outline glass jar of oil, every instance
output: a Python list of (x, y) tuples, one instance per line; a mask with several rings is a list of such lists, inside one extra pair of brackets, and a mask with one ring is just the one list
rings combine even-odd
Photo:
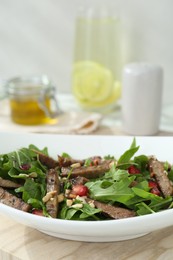
[(6, 93), (9, 98), (11, 113), (11, 117), (12, 121), (18, 124), (27, 125), (51, 124), (57, 123), (57, 117), (59, 113), (58, 103), (55, 97), (55, 88), (50, 81), (46, 75), (41, 76), (19, 77), (13, 78), (7, 81), (5, 88)]

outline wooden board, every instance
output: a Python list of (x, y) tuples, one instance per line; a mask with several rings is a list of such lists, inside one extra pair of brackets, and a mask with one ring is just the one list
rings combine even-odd
[(17, 260), (21, 259), (28, 260), (36, 260), (40, 259), (55, 260), (63, 259), (68, 260), (88, 259), (97, 260), (109, 260), (115, 259), (122, 260), (126, 259), (130, 260), (155, 259), (172, 259), (173, 251), (173, 226), (144, 236), (140, 238), (120, 242), (102, 243), (98, 243), (80, 242), (65, 240), (49, 236), (31, 228), (29, 228), (17, 223), (9, 218), (0, 215), (0, 260)]

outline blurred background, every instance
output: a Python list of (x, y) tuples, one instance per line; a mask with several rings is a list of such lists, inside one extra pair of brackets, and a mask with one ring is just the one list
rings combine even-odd
[(63, 93), (71, 93), (71, 74), (73, 58), (74, 42), (75, 19), (79, 5), (89, 2), (93, 5), (104, 2), (112, 7), (119, 14), (122, 22), (122, 39), (123, 61), (125, 63), (136, 61), (145, 61), (158, 64), (162, 66), (164, 70), (164, 82), (163, 103), (171, 103), (173, 94), (173, 50), (173, 0), (105, 0), (106, 1), (98, 0), (74, 0), (72, 1), (66, 0), (0, 0), (0, 78), (4, 79), (24, 74), (47, 74), (57, 86), (58, 92)]

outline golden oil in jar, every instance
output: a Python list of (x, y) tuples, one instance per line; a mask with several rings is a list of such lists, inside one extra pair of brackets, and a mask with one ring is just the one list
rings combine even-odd
[[(6, 90), (9, 97), (10, 106), (11, 112), (11, 117), (12, 121), (18, 124), (27, 125), (51, 124), (57, 123), (58, 108), (57, 101), (55, 98), (55, 90), (46, 76), (41, 77), (21, 78), (13, 78), (7, 82)], [(52, 111), (52, 103), (54, 103), (54, 108)]]
[[(45, 112), (40, 107), (37, 100), (31, 99), (25, 99), (27, 100), (19, 99), (11, 99), (10, 101), (11, 113), (11, 117), (14, 122), (19, 124), (28, 125), (35, 125), (49, 123), (53, 123), (57, 121), (57, 119), (53, 119), (45, 115)], [(45, 101), (45, 105), (49, 110), (50, 106), (50, 100), (48, 97)]]

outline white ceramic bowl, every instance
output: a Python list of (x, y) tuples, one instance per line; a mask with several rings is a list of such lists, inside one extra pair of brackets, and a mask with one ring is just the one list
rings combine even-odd
[[(142, 216), (117, 220), (95, 221), (77, 221), (54, 219), (38, 216), (17, 210), (2, 204), (0, 204), (0, 213), (20, 223), (33, 228), (50, 235), (56, 237), (73, 240), (95, 242), (105, 242), (126, 240), (142, 236), (148, 233), (173, 225), (173, 209), (166, 210), (161, 212)], [(30, 134), (14, 134), (0, 133), (0, 153), (6, 153), (25, 146), (25, 147), (32, 143), (41, 149), (46, 146), (48, 147), (50, 155), (55, 158), (59, 154), (66, 152), (76, 158), (83, 158), (94, 155), (113, 155), (118, 158), (122, 153), (130, 147), (133, 137), (107, 136), (90, 136), (56, 135)], [(156, 155), (158, 159), (173, 162), (173, 137), (136, 137), (137, 144), (141, 146), (137, 154)]]

